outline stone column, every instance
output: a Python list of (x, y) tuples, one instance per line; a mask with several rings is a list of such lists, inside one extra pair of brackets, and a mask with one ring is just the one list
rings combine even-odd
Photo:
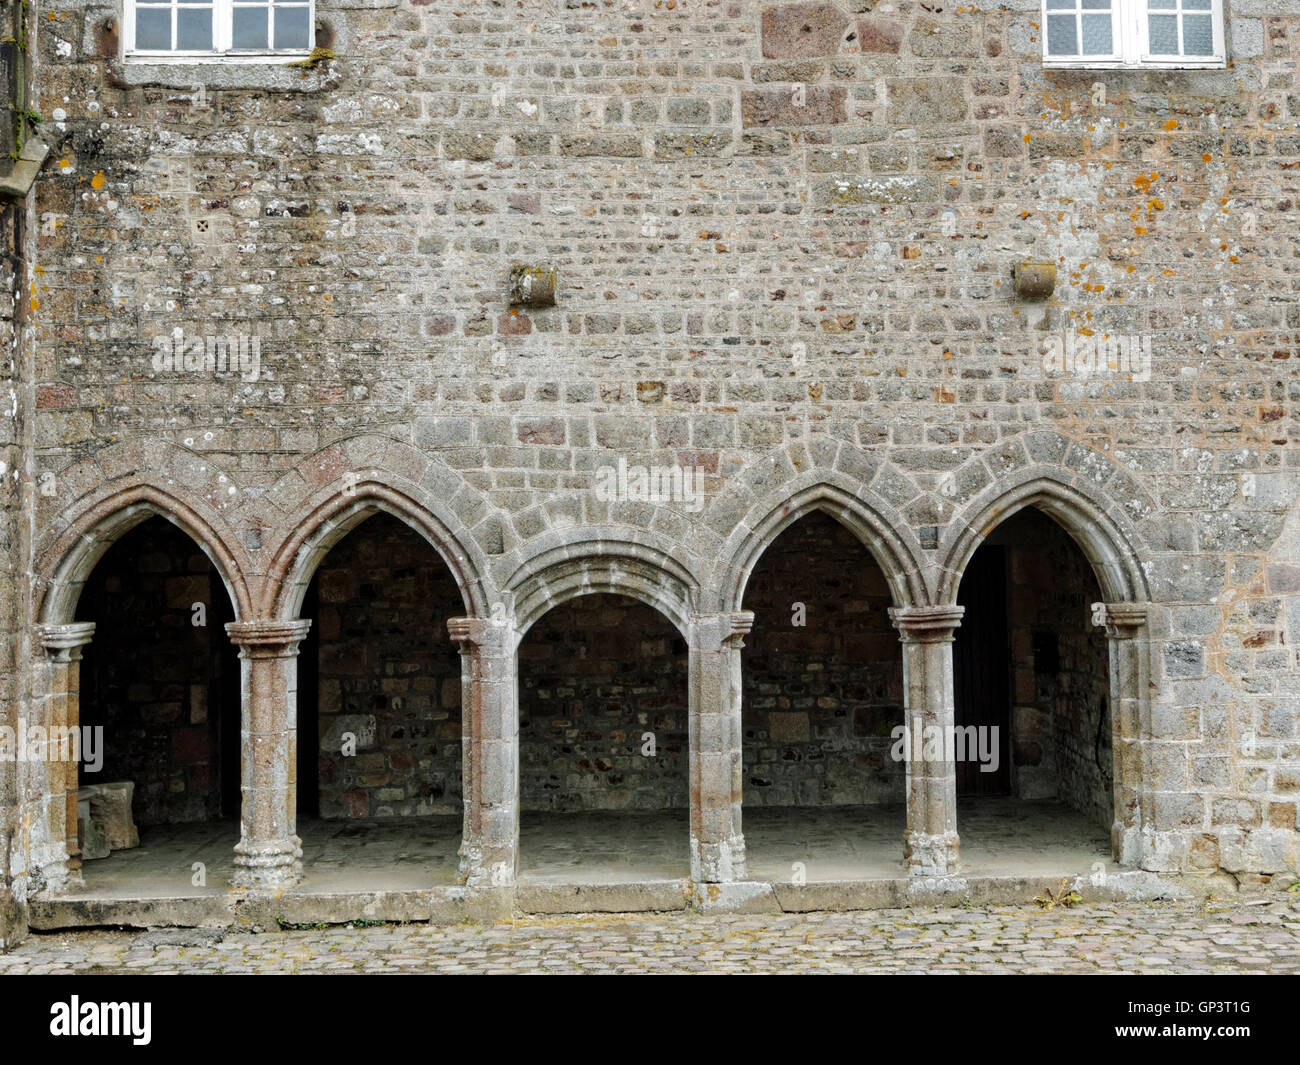
[(39, 641), (46, 654), (41, 720), (25, 723), (43, 728), (47, 741), (42, 761), (29, 764), (27, 779), (42, 792), (44, 835), (36, 864), (45, 887), (50, 891), (81, 882), (81, 863), (78, 833), (77, 800), (79, 781), (80, 730), (79, 688), (82, 648), (91, 641), (96, 627), (90, 622), (38, 626)]
[(298, 619), (287, 621), (261, 620), (226, 624), (226, 632), (238, 647), (241, 664), (241, 838), (235, 849), (233, 886), (246, 890), (272, 890), (293, 885), (301, 878), (301, 843), (296, 834), (296, 782), (297, 656), (301, 640), (307, 635), (311, 621)]
[(1144, 839), (1149, 842), (1155, 827), (1153, 804), (1154, 781), (1148, 779), (1148, 744), (1151, 733), (1151, 705), (1149, 697), (1149, 657), (1146, 651), (1148, 604), (1126, 602), (1111, 604), (1098, 604), (1094, 611), (1094, 622), (1105, 626), (1108, 638), (1113, 755), (1115, 766), (1112, 786), (1115, 814), (1112, 830), (1112, 854), (1123, 865), (1143, 866)]
[(741, 707), (741, 639), (752, 629), (753, 613), (747, 611), (693, 617), (689, 645), (689, 738), (691, 858), (691, 879), (704, 883), (723, 883), (746, 878), (742, 817), (743, 777)]
[(917, 736), (924, 737), (928, 728), (937, 727), (946, 739), (955, 723), (952, 643), (965, 608), (958, 606), (931, 607), (891, 608), (889, 612), (903, 645), (903, 666), (905, 697), (905, 723), (911, 743), (906, 768), (907, 796), (906, 859), (910, 874), (920, 876), (944, 876), (957, 873), (959, 844), (956, 813), (956, 766), (951, 760), (926, 761), (915, 748)]
[(517, 873), (519, 842), (519, 761), (516, 656), (517, 639), (511, 624), (471, 616), (448, 620), (448, 630), (462, 655), (462, 767), (464, 814), (459, 876), (468, 887), (512, 886)]

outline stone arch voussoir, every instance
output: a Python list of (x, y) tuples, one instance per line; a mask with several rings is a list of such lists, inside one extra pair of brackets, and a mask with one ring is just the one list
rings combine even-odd
[(519, 638), (550, 609), (581, 595), (604, 593), (627, 595), (662, 612), (685, 637), (689, 636), (693, 616), (698, 612), (699, 584), (689, 566), (681, 561), (682, 549), (645, 531), (616, 527), (582, 530), (584, 535), (561, 542), (530, 544), (535, 549), (520, 557), (509, 577), (502, 582)]
[(767, 546), (796, 521), (814, 511), (824, 512), (851, 529), (881, 567), (897, 607), (921, 606), (930, 602), (920, 541), (903, 516), (909, 502), (921, 495), (914, 482), (887, 462), (850, 444), (815, 436), (780, 449), (740, 477), (715, 500), (705, 516), (715, 531), (728, 530), (720, 552), (719, 574), (709, 591), (718, 611), (740, 610), (750, 574)]
[(467, 616), (485, 616), (492, 594), (483, 584), (488, 578), (487, 554), (481, 541), (485, 527), (501, 524), (481, 492), (469, 485), (456, 470), (408, 445), (385, 438), (365, 437), (339, 442), (306, 459), (267, 492), (281, 534), (268, 553), (270, 560), (259, 604), (265, 616), (280, 619), (296, 618), (307, 588), (321, 560), (336, 543), (368, 517), (383, 511), (418, 532), (444, 560), (460, 590)]
[[(83, 586), (104, 553), (123, 535), (152, 516), (161, 516), (182, 530), (211, 561), (226, 588), (237, 619), (246, 619), (254, 609), (246, 578), (250, 568), (248, 557), (226, 517), (211, 501), (211, 492), (195, 492), (192, 484), (182, 483), (178, 473), (194, 474), (205, 472), (203, 480), (208, 486), (234, 484), (201, 456), (188, 452), (178, 456), (179, 448), (143, 448), (140, 462), (132, 464), (120, 453), (108, 467), (94, 464), (105, 481), (47, 519), (37, 537), (34, 617), (42, 623), (57, 624), (72, 622)], [(88, 471), (78, 468), (96, 460), (86, 460), (69, 468), (67, 484), (80, 484)], [(149, 474), (140, 470), (149, 456), (156, 462)], [(106, 477), (109, 470), (128, 468), (114, 477)]]
[[(955, 604), (960, 579), (976, 549), (995, 528), (1026, 507), (1036, 507), (1057, 521), (1078, 545), (1090, 563), (1107, 602), (1145, 602), (1151, 598), (1143, 565), (1145, 546), (1123, 498), (1116, 498), (1106, 487), (1113, 482), (1129, 490), (1133, 479), (1098, 452), (1090, 450), (1085, 469), (1057, 464), (1031, 464), (1008, 471), (964, 503), (945, 527), (939, 550), (940, 563), (936, 601), (942, 604)], [(1138, 499), (1144, 510), (1153, 506), (1145, 496)], [(1105, 463), (1113, 467), (1112, 476), (1105, 476)]]

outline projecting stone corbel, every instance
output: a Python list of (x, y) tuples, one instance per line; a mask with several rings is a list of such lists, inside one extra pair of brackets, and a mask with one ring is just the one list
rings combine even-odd
[(35, 139), (28, 139), (25, 144), (11, 173), (0, 180), (0, 195), (20, 199), (26, 197), (49, 153), (49, 146), (42, 141)]

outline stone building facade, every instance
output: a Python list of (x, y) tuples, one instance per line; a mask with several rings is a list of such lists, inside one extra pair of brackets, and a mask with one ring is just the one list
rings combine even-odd
[[(693, 881), (722, 887), (745, 881), (745, 807), (904, 802), (899, 875), (947, 877), (960, 872), (959, 765), (889, 760), (893, 724), (952, 725), (968, 665), (1007, 685), (1009, 789), (1062, 800), (1106, 825), (1118, 863), (1158, 873), (1295, 874), (1300, 787), (1300, 510), (1297, 506), (1300, 300), (1293, 274), (1300, 172), (1297, 0), (1227, 0), (1225, 65), (1203, 69), (1046, 69), (1038, 2), (930, 6), (905, 0), (786, 4), (738, 0), (316, 0), (313, 61), (205, 64), (124, 60), (121, 3), (39, 0), (7, 7), (5, 74), (12, 110), (38, 110), (49, 154), (30, 192), (4, 201), (0, 317), (0, 725), (108, 720), (81, 703), (115, 690), (106, 742), (137, 783), (142, 823), (240, 813), (236, 885), (251, 892), (292, 885), (300, 874), (296, 808), (336, 817), (462, 814), (461, 879), (470, 890), (508, 890), (516, 878), (520, 821), (530, 810), (682, 808)], [(75, 765), (0, 759), (0, 942), (21, 937), (30, 901), (75, 885)], [(998, 547), (1006, 657), (974, 648), (954, 673), (971, 560)], [(557, 268), (554, 306), (511, 303), (511, 267)], [(1051, 295), (1029, 299), (1012, 276), (1023, 262), (1055, 266)], [(648, 498), (640, 478), (661, 472), (676, 498)], [(335, 754), (343, 732), (358, 739), (355, 763)], [(791, 624), (800, 602), (824, 628)]]

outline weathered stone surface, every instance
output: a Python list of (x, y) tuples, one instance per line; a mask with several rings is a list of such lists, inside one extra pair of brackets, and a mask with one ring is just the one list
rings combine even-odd
[[(1132, 866), (1274, 875), (1294, 832), (1300, 598), (1294, 370), (1300, 315), (1288, 301), (1300, 106), (1286, 70), (1300, 12), (1291, 0), (1228, 11), (1231, 70), (1125, 72), (1044, 70), (1033, 11), (757, 3), (657, 9), (654, 49), (633, 56), (627, 11), (596, 7), (569, 21), (364, 1), (327, 17), (339, 58), (308, 71), (274, 64), (120, 64), (103, 20), (43, 19), (31, 67), (53, 151), (27, 203), (0, 209), (0, 725), (115, 707), (106, 774), (133, 782), (140, 825), (250, 813), (239, 857), (248, 885), (281, 886), (296, 868), (294, 793), (319, 766), (306, 715), (374, 719), (366, 768), (334, 797), (348, 811), (405, 810), (441, 771), (452, 804), (457, 666), (490, 673), (466, 685), (461, 744), (466, 875), (508, 884), (516, 869), (514, 652), (439, 644), (438, 665), (382, 620), (418, 614), (419, 584), (358, 521), (381, 509), (429, 546), (460, 600), (437, 610), (509, 627), (572, 595), (632, 588), (678, 631), (744, 610), (746, 582), (789, 522), (828, 512), (871, 552), (884, 585), (854, 599), (865, 660), (846, 665), (840, 636), (798, 632), (780, 670), (740, 659), (770, 690), (744, 695), (738, 713), (807, 715), (810, 739), (767, 743), (766, 721), (738, 721), (721, 649), (687, 696), (710, 706), (708, 773), (690, 783), (698, 855), (741, 876), (744, 842), (728, 827), (737, 788), (806, 802), (896, 786), (878, 748), (904, 654), (928, 678), (911, 702), (943, 714), (944, 652), (878, 628), (881, 599), (934, 620), (953, 601), (979, 544), (1010, 549), (1014, 645), (1007, 650), (1024, 790), (1049, 787), (1100, 822), (1110, 788), (1115, 852)], [(67, 777), (31, 778), (1, 762), (0, 937), (21, 935), (22, 911), (68, 870)], [(635, 721), (614, 741), (611, 704), (653, 701), (657, 691), (577, 698), (578, 664), (552, 651), (551, 698), (530, 757), (586, 784), (652, 724)], [(339, 650), (321, 676), (320, 646), (277, 631), (306, 603), (316, 582), (366, 622), (351, 651), (345, 609), (319, 640)], [(700, 497), (601, 496), (596, 474), (624, 468), (703, 471)], [(513, 263), (558, 264), (564, 275), (558, 308), (509, 307)], [(1050, 563), (1006, 541), (1022, 506), (1050, 513), (1079, 551), (1037, 538)], [(84, 608), (102, 624), (81, 669), (69, 647), (41, 647), (37, 624), (70, 622)], [(810, 556), (767, 608), (781, 617), (836, 565)], [(1034, 305), (1015, 296), (1012, 264), (1054, 263), (1057, 287)], [(918, 774), (914, 810), (952, 811), (951, 776)], [(929, 858), (955, 856), (960, 824), (911, 827)], [(638, 803), (682, 792), (630, 762)], [(651, 640), (628, 659), (677, 669), (681, 653)], [(583, 771), (546, 745), (590, 747)], [(357, 573), (333, 572), (325, 559), (352, 549)], [(161, 511), (177, 542), (135, 521)], [(602, 723), (585, 741), (571, 702)]]
[(796, 3), (766, 8), (763, 12), (761, 25), (762, 53), (765, 59), (805, 58), (836, 55), (852, 31), (852, 24), (845, 14), (832, 3)]
[(139, 846), (138, 828), (134, 822), (132, 810), (134, 784), (130, 780), (85, 786), (79, 788), (79, 799), (89, 800), (89, 818), (102, 824), (110, 850), (130, 849)]
[(886, 81), (890, 122), (902, 125), (925, 125), (961, 122), (967, 118), (967, 97), (959, 80), (948, 78), (888, 78)]
[(902, 21), (880, 16), (867, 19), (859, 19), (857, 24), (858, 42), (861, 51), (865, 53), (876, 53), (899, 54), (907, 27)]
[(91, 815), (89, 798), (81, 798), (78, 803), (77, 829), (79, 856), (84, 861), (103, 859), (109, 856), (111, 849), (105, 824)]
[(742, 123), (746, 127), (794, 127), (839, 124), (847, 120), (845, 105), (847, 91), (841, 86), (796, 86), (786, 89), (743, 91), (741, 98)]

